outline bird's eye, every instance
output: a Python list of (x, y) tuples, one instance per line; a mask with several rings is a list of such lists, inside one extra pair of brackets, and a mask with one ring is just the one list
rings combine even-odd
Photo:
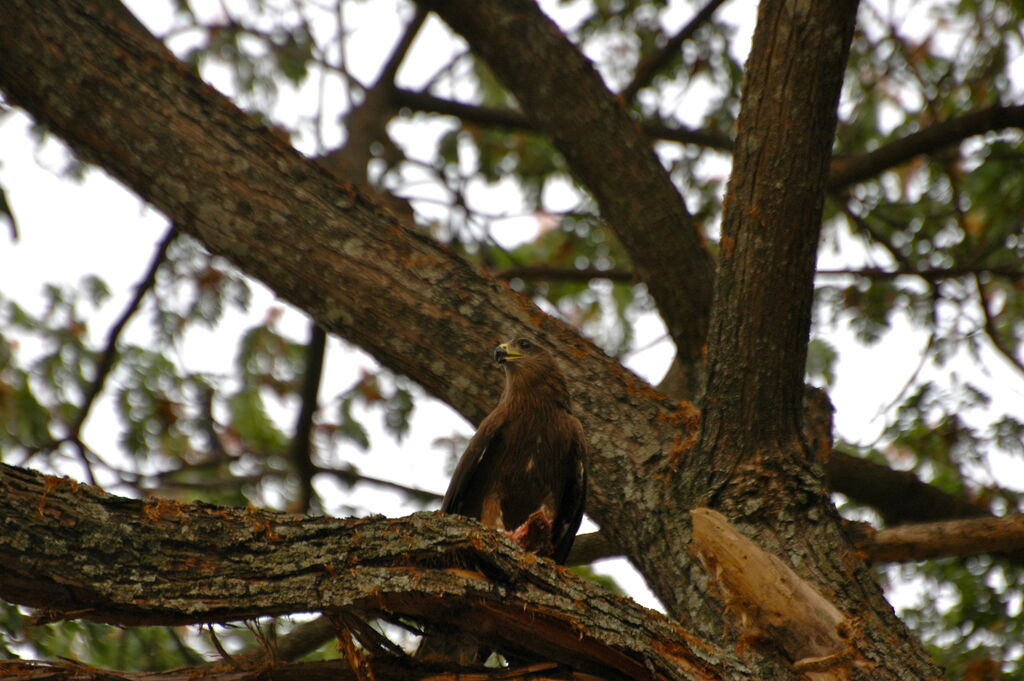
[(528, 340), (524, 339), (518, 341), (519, 347), (524, 350), (530, 349), (532, 347), (532, 343)]

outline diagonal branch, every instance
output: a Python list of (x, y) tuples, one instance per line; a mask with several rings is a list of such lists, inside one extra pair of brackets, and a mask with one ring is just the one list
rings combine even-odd
[(122, 312), (108, 331), (104, 348), (97, 363), (93, 379), (89, 386), (74, 420), (70, 425), (67, 440), (79, 441), (82, 428), (96, 399), (103, 390), (106, 380), (118, 356), (116, 347), (124, 328), (138, 310), (144, 297), (154, 286), (158, 269), (166, 259), (168, 249), (178, 234), (178, 227), (176, 223), (164, 234), (141, 280), (136, 284), (133, 296)]
[(626, 102), (632, 102), (639, 90), (650, 84), (657, 73), (668, 65), (673, 59), (677, 58), (682, 45), (688, 40), (708, 21), (724, 0), (709, 0), (706, 4), (660, 49), (642, 59), (638, 65), (632, 80), (621, 92), (620, 97)]
[(977, 271), (973, 276), (977, 291), (979, 306), (983, 314), (985, 334), (998, 352), (1024, 376), (1024, 361), (1018, 358), (1013, 348), (1004, 339), (996, 324), (996, 318), (990, 306), (989, 295)]
[(103, 390), (108, 376), (117, 359), (117, 345), (124, 328), (138, 310), (144, 297), (152, 288), (156, 281), (156, 273), (165, 260), (170, 246), (178, 234), (178, 226), (173, 224), (158, 244), (157, 248), (141, 280), (136, 284), (133, 296), (122, 312), (108, 331), (104, 347), (96, 365), (93, 378), (88, 387), (74, 419), (69, 426), (67, 434), (55, 443), (68, 442), (73, 444), (84, 466), (89, 482), (95, 484), (91, 467), (88, 460), (86, 447), (81, 438), (81, 432), (95, 402)]
[[(650, 141), (623, 106), (608, 89), (593, 66), (538, 7), (530, 0), (424, 0), (423, 5), (438, 13), (456, 32), (460, 33), (520, 103), (525, 114), (546, 135), (565, 158), (571, 171), (588, 188), (634, 263), (638, 279), (648, 287), (684, 362), (694, 365), (700, 364), (709, 316), (714, 272), (703, 234), (686, 209), (681, 196), (655, 154)], [(636, 210), (636, 198), (642, 197), (644, 210)]]
[(918, 155), (930, 153), (960, 142), (972, 136), (1009, 127), (1024, 128), (1024, 105), (1012, 106), (995, 105), (991, 107), (940, 122), (882, 146), (871, 152), (855, 156), (838, 158), (834, 161), (828, 185), (831, 191), (867, 180), (890, 168), (895, 167)]

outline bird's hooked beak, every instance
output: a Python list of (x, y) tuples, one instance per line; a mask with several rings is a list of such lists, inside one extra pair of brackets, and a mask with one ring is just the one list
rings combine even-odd
[(506, 362), (518, 360), (524, 356), (523, 354), (519, 352), (509, 343), (502, 343), (496, 347), (494, 353), (495, 361), (500, 364), (505, 364)]

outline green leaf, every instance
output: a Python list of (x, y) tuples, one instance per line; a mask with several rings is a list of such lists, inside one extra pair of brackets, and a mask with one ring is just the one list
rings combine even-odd
[(281, 431), (267, 413), (264, 402), (257, 389), (247, 389), (235, 393), (228, 401), (232, 427), (242, 439), (246, 447), (258, 453), (280, 453), (287, 450), (289, 440)]

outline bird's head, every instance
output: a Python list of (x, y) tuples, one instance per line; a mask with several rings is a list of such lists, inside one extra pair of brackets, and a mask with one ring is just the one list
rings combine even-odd
[(504, 395), (509, 398), (553, 400), (568, 411), (568, 393), (564, 377), (552, 355), (544, 348), (531, 339), (521, 337), (514, 340), (499, 344), (494, 351), (495, 360), (505, 368), (506, 380)]
[(510, 369), (512, 365), (527, 365), (535, 362), (540, 359), (546, 360), (550, 357), (546, 351), (529, 338), (519, 338), (508, 342), (502, 343), (495, 348), (494, 353), (495, 361)]

